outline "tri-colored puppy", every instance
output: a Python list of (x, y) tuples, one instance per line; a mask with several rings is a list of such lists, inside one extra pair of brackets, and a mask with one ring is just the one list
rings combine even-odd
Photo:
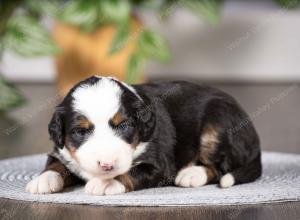
[(219, 183), (222, 188), (230, 187), (236, 184), (247, 183), (255, 180), (260, 176), (262, 171), (260, 145), (258, 136), (249, 118), (232, 97), (214, 88), (181, 81), (150, 84), (135, 85), (131, 86), (112, 78), (95, 76), (81, 82), (73, 88), (57, 108), (49, 125), (49, 133), (55, 144), (54, 150), (50, 155), (45, 169), (40, 176), (28, 183), (26, 190), (32, 193), (53, 193), (61, 191), (65, 187), (86, 181), (85, 193), (96, 195), (110, 195), (148, 188), (169, 185), (176, 185), (182, 187), (197, 187), (212, 183)]

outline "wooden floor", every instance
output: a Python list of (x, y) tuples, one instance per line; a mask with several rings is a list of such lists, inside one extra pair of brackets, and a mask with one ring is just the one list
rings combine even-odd
[[(300, 219), (300, 202), (295, 202), (272, 204), (233, 206), (175, 207), (102, 207), (82, 205), (68, 205), (46, 204), (16, 201), (4, 199), (0, 199), (0, 218), (5, 220), (14, 219), (124, 219)], [(291, 84), (271, 85), (252, 85), (230, 84), (218, 84), (216, 86), (233, 95), (249, 113), (260, 135), (263, 150), (293, 153), (300, 153), (300, 85), (289, 83)], [(28, 99), (27, 104), (21, 108), (8, 114), (8, 115), (0, 117), (0, 159), (17, 156), (48, 152), (52, 149), (52, 144), (49, 140), (47, 132), (47, 125), (53, 111), (53, 107), (57, 104), (58, 99), (53, 85), (43, 85), (23, 84), (18, 86)]]
[(287, 220), (299, 220), (300, 214), (300, 207), (299, 203), (291, 202), (288, 203), (265, 205), (220, 206), (220, 207), (213, 206), (201, 207), (104, 207), (85, 205), (71, 205), (49, 204), (16, 201), (3, 199), (0, 203), (0, 220), (31, 219), (41, 219), (45, 220), (56, 219), (58, 220), (63, 219), (71, 220), (76, 219), (90, 220), (94, 219), (103, 220), (107, 219), (110, 220), (135, 220), (133, 219), (142, 220), (164, 220), (169, 219), (173, 220), (178, 219), (182, 220), (186, 219), (205, 220), (220, 220), (225, 219), (236, 220), (234, 219), (251, 220), (257, 219), (266, 220), (278, 220), (282, 219)]

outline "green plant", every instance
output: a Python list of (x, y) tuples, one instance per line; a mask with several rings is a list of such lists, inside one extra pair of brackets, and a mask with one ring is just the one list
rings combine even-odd
[[(113, 54), (117, 53), (125, 46), (129, 39), (130, 27), (129, 23), (134, 11), (140, 7), (147, 7), (159, 12), (159, 16), (163, 19), (167, 18), (175, 7), (183, 7), (204, 18), (210, 23), (215, 24), (220, 20), (221, 11), (223, 0), (50, 0), (2, 0), (0, 3), (0, 56), (5, 49), (11, 50), (23, 56), (32, 56), (53, 55), (60, 51), (46, 29), (40, 23), (40, 18), (45, 15), (49, 16), (66, 23), (77, 26), (84, 32), (91, 32), (103, 25), (109, 23), (114, 23), (117, 27), (117, 32), (113, 40), (109, 54)], [(131, 83), (136, 82), (146, 63), (150, 59), (166, 62), (170, 59), (171, 55), (167, 41), (158, 33), (148, 28), (145, 28), (139, 32), (137, 49), (132, 55), (129, 60), (126, 81)], [(0, 111), (4, 111), (20, 104), (23, 100), (18, 91), (0, 76)], [(300, 0), (274, 0), (286, 8), (292, 8), (299, 5)]]
[(298, 5), (299, 7), (300, 0), (274, 0), (281, 5), (283, 7), (288, 9), (297, 7)]
[[(130, 27), (129, 23), (135, 9), (142, 7), (147, 7), (159, 11), (162, 18), (167, 17), (169, 10), (177, 6), (184, 6), (192, 11), (202, 15), (207, 18), (210, 22), (215, 23), (220, 19), (220, 6), (223, 0), (189, 0), (181, 1), (133, 0), (75, 0), (73, 1), (66, 1), (63, 7), (63, 10), (56, 14), (56, 18), (62, 22), (77, 26), (84, 32), (92, 32), (102, 25), (112, 23), (117, 26), (117, 32), (113, 40), (109, 54), (111, 55), (119, 52), (126, 44), (129, 39)], [(162, 62), (167, 62), (171, 56), (167, 41), (158, 33), (148, 28), (145, 28), (139, 32), (137, 38), (137, 50), (130, 56), (126, 77), (126, 81), (130, 83), (136, 82), (148, 59), (153, 59)]]
[[(67, 1), (63, 1), (63, 5), (62, 9), (55, 12), (55, 17), (62, 22), (77, 26), (84, 32), (91, 32), (103, 25), (108, 23), (112, 23), (116, 24), (118, 29), (111, 46), (110, 54), (118, 53), (126, 44), (129, 38), (130, 28), (129, 22), (134, 11), (140, 7), (146, 7), (159, 12), (159, 16), (163, 19), (169, 16), (174, 8), (183, 7), (200, 16), (206, 19), (209, 23), (214, 24), (218, 23), (221, 17), (221, 11), (224, 0), (71, 0)], [(126, 81), (130, 83), (136, 82), (145, 65), (150, 58), (162, 62), (166, 62), (171, 58), (171, 54), (169, 48), (167, 40), (157, 32), (146, 27), (138, 34), (138, 44), (135, 53), (130, 57), (126, 76)], [(300, 0), (275, 0), (284, 7), (291, 8), (298, 4)], [(46, 11), (42, 9), (37, 11)]]
[(7, 82), (4, 78), (0, 76), (0, 113), (2, 113), (11, 109), (18, 106), (24, 102), (24, 98), (20, 95), (19, 91), (11, 84)]
[[(149, 7), (161, 11), (161, 16), (166, 17), (166, 10), (181, 4), (195, 12), (202, 14), (210, 21), (214, 23), (219, 19), (220, 4), (222, 0), (196, 0), (176, 1), (138, 0), (54, 0), (50, 1), (46, 0), (5, 0), (0, 2), (0, 55), (6, 50), (11, 50), (22, 56), (30, 57), (55, 54), (59, 52), (59, 48), (56, 46), (48, 32), (40, 23), (40, 18), (45, 15), (49, 16), (66, 23), (77, 26), (84, 32), (92, 32), (104, 24), (113, 23), (117, 25), (117, 32), (113, 40), (109, 54), (114, 54), (119, 52), (126, 44), (129, 38), (130, 27), (129, 23), (135, 7)], [(160, 34), (145, 27), (139, 34), (138, 39), (138, 47), (134, 54), (130, 57), (127, 72), (127, 82), (131, 83), (136, 82), (148, 59), (153, 59), (165, 62), (169, 60), (171, 56), (167, 42)], [(0, 111), (5, 111), (22, 103), (24, 100), (17, 89), (9, 84), (1, 76), (0, 81)]]
[[(12, 0), (5, 0), (0, 2), (0, 58), (5, 49), (11, 50), (23, 56), (33, 56), (50, 55), (59, 51), (49, 34), (39, 22), (39, 18), (34, 13), (30, 5), (30, 1)], [(11, 84), (6, 81), (0, 73), (0, 113), (7, 111), (23, 103), (24, 99), (21, 95), (18, 89), (17, 89)]]

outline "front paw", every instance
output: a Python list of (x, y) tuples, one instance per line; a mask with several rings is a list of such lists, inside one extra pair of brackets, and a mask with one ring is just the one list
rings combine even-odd
[(86, 194), (95, 195), (113, 195), (118, 194), (125, 193), (126, 189), (124, 185), (120, 182), (119, 181), (114, 179), (110, 180), (103, 180), (99, 178), (93, 178), (86, 183), (85, 188), (84, 190)]
[(112, 180), (111, 180), (109, 184), (106, 186), (105, 191), (105, 195), (112, 195), (125, 193), (126, 189), (125, 186), (119, 181), (114, 179)]
[(32, 180), (28, 183), (26, 187), (26, 191), (35, 194), (46, 194), (58, 192), (62, 190), (63, 188), (64, 183), (63, 179), (59, 173), (54, 171), (46, 171), (36, 178)]
[(206, 184), (208, 179), (206, 171), (204, 167), (202, 166), (189, 166), (191, 167), (187, 167), (179, 171), (175, 179), (175, 183), (177, 186), (186, 187), (197, 187), (202, 186)]
[(101, 178), (93, 178), (87, 182), (84, 190), (86, 194), (95, 195), (104, 195), (105, 189), (109, 182), (110, 181), (99, 179)]

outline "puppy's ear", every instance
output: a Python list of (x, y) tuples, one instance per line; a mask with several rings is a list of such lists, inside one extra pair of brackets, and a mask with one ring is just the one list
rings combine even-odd
[(148, 106), (149, 107), (145, 106), (138, 112), (138, 126), (140, 141), (145, 142), (149, 140), (154, 130), (155, 124), (155, 115), (150, 105)]
[(63, 108), (59, 107), (57, 107), (50, 122), (48, 126), (48, 131), (50, 135), (50, 139), (55, 143), (55, 146), (62, 149), (65, 143), (64, 124), (64, 118), (65, 112)]

